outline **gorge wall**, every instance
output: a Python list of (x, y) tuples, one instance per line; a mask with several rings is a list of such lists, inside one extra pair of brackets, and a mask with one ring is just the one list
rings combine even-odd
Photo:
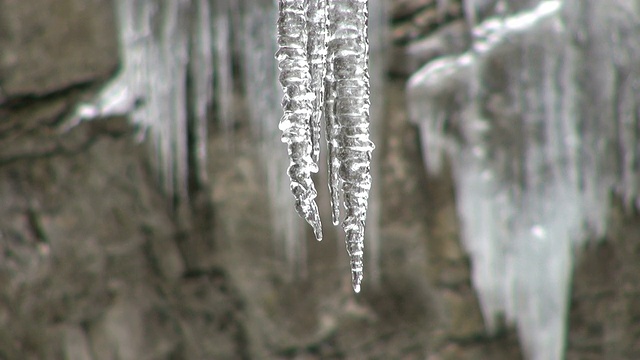
[[(272, 220), (283, 215), (273, 210), (269, 178), (271, 169), (258, 142), (251, 108), (259, 100), (235, 78), (230, 110), (219, 112), (215, 101), (208, 112), (206, 178), (188, 174), (187, 197), (169, 196), (157, 173), (157, 154), (143, 140), (141, 126), (118, 114), (78, 123), (73, 115), (78, 103), (89, 104), (117, 75), (123, 56), (118, 37), (119, 18), (115, 0), (43, 0), (39, 2), (0, 0), (0, 359), (17, 359), (342, 359), (523, 359), (516, 328), (506, 323), (489, 333), (472, 280), (472, 261), (464, 248), (452, 162), (445, 158), (439, 174), (425, 172), (418, 130), (409, 120), (405, 87), (408, 76), (435, 56), (462, 53), (471, 45), (461, 3), (453, 1), (445, 21), (428, 20), (435, 1), (389, 1), (394, 45), (386, 50), (395, 54), (379, 98), (384, 100), (377, 144), (379, 212), (378, 276), (366, 277), (361, 295), (352, 294), (342, 236), (329, 232), (319, 244), (305, 226), (299, 239), (308, 256), (294, 265)], [(640, 309), (639, 299), (640, 215), (612, 193), (612, 209), (606, 216), (606, 233), (578, 250), (570, 293), (566, 354), (567, 359), (639, 359)], [(479, 2), (478, 20), (491, 14), (490, 2)], [(247, 75), (248, 69), (234, 63), (234, 74)], [(254, 7), (263, 11), (274, 4), (265, 0)], [(233, 113), (233, 121), (225, 123), (220, 113)], [(248, 11), (247, 2), (237, 11)], [(144, 98), (132, 105), (144, 106)], [(244, 49), (231, 49), (237, 55)]]

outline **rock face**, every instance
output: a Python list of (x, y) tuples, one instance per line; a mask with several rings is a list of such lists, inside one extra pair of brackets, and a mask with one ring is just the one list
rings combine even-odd
[(0, 41), (2, 45), (2, 52), (0, 56), (0, 81), (3, 97), (12, 98), (44, 96), (77, 86), (90, 84), (98, 79), (103, 79), (114, 69), (118, 62), (117, 40), (111, 35), (115, 21), (112, 0), (87, 0), (44, 1), (34, 2), (3, 0), (0, 4)]
[(80, 125), (61, 135), (43, 127), (30, 132), (30, 137), (54, 138), (61, 148), (3, 164), (0, 181), (2, 245), (0, 276), (3, 284), (1, 308), (2, 320), (0, 350), (6, 359), (108, 359), (231, 358), (242, 354), (240, 325), (233, 319), (242, 310), (223, 270), (214, 268), (202, 273), (189, 273), (176, 242), (180, 231), (168, 204), (158, 191), (153, 176), (148, 172), (146, 148), (133, 140), (133, 132), (125, 119), (109, 119)]
[(78, 100), (89, 96), (115, 72), (119, 62), (113, 3), (105, 0), (80, 1), (74, 0), (32, 2), (3, 0), (0, 6), (0, 236), (0, 359), (183, 359), (248, 358), (243, 325), (235, 320), (243, 311), (225, 270), (213, 265), (201, 271), (195, 271), (180, 244), (201, 244), (197, 221), (211, 220), (211, 212), (199, 206), (199, 216), (190, 216), (188, 225), (159, 191), (154, 174), (150, 173), (146, 147), (135, 141), (136, 132), (125, 119), (106, 119), (69, 128), (65, 118)]
[(600, 243), (587, 247), (581, 255), (575, 271), (570, 307), (567, 359), (633, 359), (640, 356), (640, 345), (637, 340), (640, 333), (640, 306), (638, 299), (640, 240), (640, 218), (637, 212), (629, 213), (620, 201), (616, 201), (609, 220), (610, 229), (605, 239)]
[[(460, 243), (460, 225), (456, 216), (454, 188), (449, 170), (430, 178), (424, 173), (417, 133), (407, 120), (402, 79), (390, 82), (387, 92), (389, 118), (380, 131), (386, 135), (375, 156), (382, 158), (382, 175), (375, 185), (382, 187), (380, 283), (368, 283), (357, 297), (350, 288), (344, 252), (336, 234), (327, 234), (321, 245), (307, 236), (309, 255), (306, 273), (295, 272), (287, 265), (282, 249), (274, 247), (269, 210), (264, 172), (246, 122), (240, 120), (232, 148), (220, 133), (212, 132), (209, 140), (211, 185), (192, 189), (189, 204), (165, 198), (150, 165), (147, 147), (136, 140), (137, 131), (123, 118), (104, 119), (69, 127), (64, 118), (78, 100), (89, 96), (114, 74), (119, 62), (113, 3), (106, 0), (66, 0), (28, 1), (0, 0), (0, 295), (0, 358), (9, 360), (36, 359), (98, 360), (159, 359), (518, 359), (522, 357), (514, 332), (509, 328), (494, 336), (488, 336), (469, 275), (469, 260)], [(639, 254), (637, 250), (638, 216), (620, 210), (612, 215), (610, 236), (601, 245), (588, 249), (576, 271), (572, 304), (568, 359), (637, 359), (637, 295)], [(399, 1), (399, 9), (427, 9), (433, 2)], [(464, 44), (464, 33), (452, 31), (448, 34)], [(398, 22), (412, 21), (406, 10)], [(443, 47), (437, 53), (457, 50)], [(418, 47), (423, 38), (408, 45)]]

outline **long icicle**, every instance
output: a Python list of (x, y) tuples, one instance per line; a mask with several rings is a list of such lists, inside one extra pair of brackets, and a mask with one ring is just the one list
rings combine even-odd
[(282, 141), (287, 143), (290, 160), (288, 171), (291, 183), (290, 187), (295, 199), (297, 212), (302, 217), (313, 227), (315, 236), (318, 240), (322, 240), (322, 229), (318, 209), (315, 200), (317, 193), (310, 174), (318, 172), (318, 166), (313, 157), (312, 131), (310, 126), (313, 104), (316, 95), (310, 90), (311, 81), (309, 69), (307, 48), (308, 44), (306, 15), (307, 1), (293, 0), (279, 0), (278, 39), (279, 49), (276, 54), (280, 75), (279, 79), (284, 91), (282, 103), (284, 114), (278, 126), (283, 133)]
[(364, 236), (368, 197), (371, 186), (370, 163), (374, 145), (369, 138), (369, 95), (370, 91), (368, 65), (367, 14), (368, 0), (279, 0), (278, 41), (279, 49), (276, 55), (280, 72), (280, 80), (285, 94), (282, 102), (284, 113), (279, 127), (283, 132), (282, 141), (287, 143), (291, 161), (288, 171), (291, 181), (291, 189), (296, 199), (296, 211), (313, 227), (317, 240), (322, 238), (319, 215), (315, 199), (317, 195), (311, 176), (318, 168), (321, 120), (325, 119), (328, 152), (329, 184), (333, 225), (339, 224), (341, 197), (344, 203), (345, 214), (342, 226), (346, 234), (346, 247), (349, 254), (354, 292), (360, 292), (363, 275)]
[[(327, 105), (330, 112), (326, 118), (334, 123), (330, 124), (333, 138), (329, 140), (331, 181), (335, 181), (335, 174), (331, 173), (337, 166), (339, 182), (344, 199), (345, 215), (342, 226), (346, 234), (346, 245), (350, 260), (354, 292), (359, 292), (363, 276), (364, 233), (369, 191), (371, 187), (370, 162), (374, 145), (369, 138), (369, 97), (370, 89), (368, 67), (367, 10), (368, 0), (329, 0), (329, 11), (330, 37), (328, 42), (329, 66)], [(338, 189), (332, 189), (338, 184), (330, 183), (334, 198)]]
[[(341, 193), (340, 180), (338, 173), (340, 164), (336, 153), (338, 146), (336, 139), (337, 130), (335, 118), (335, 97), (336, 97), (333, 61), (335, 55), (328, 48), (332, 27), (327, 26), (325, 40), (325, 46), (327, 49), (327, 56), (325, 60), (324, 99), (324, 110), (325, 130), (327, 145), (328, 177), (332, 221), (333, 225), (339, 225)], [(327, 25), (329, 25), (328, 18), (328, 8), (327, 11)]]
[(327, 51), (326, 47), (327, 27), (327, 0), (308, 0), (307, 18), (308, 50), (308, 54), (309, 68), (311, 80), (311, 90), (315, 95), (310, 125), (312, 130), (312, 142), (313, 148), (312, 157), (315, 163), (319, 164), (320, 145), (321, 121), (323, 113), (324, 99), (324, 87), (325, 67)]

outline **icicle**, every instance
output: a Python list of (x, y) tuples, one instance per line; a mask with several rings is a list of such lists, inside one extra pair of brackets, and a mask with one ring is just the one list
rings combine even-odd
[(278, 24), (280, 49), (276, 55), (281, 73), (280, 80), (285, 92), (283, 101), (284, 115), (280, 124), (284, 141), (289, 145), (291, 188), (296, 198), (296, 208), (299, 214), (313, 226), (317, 239), (321, 238), (318, 210), (314, 200), (316, 192), (309, 173), (318, 171), (321, 118), (325, 119), (328, 152), (329, 182), (333, 224), (339, 224), (340, 201), (342, 196), (345, 207), (345, 217), (342, 224), (346, 234), (346, 246), (350, 258), (353, 288), (358, 293), (363, 275), (364, 230), (369, 191), (371, 187), (370, 162), (374, 144), (369, 138), (369, 91), (367, 24), (367, 0), (309, 0), (305, 1), (279, 0), (280, 14)]
[(328, 176), (331, 210), (332, 222), (334, 226), (339, 224), (341, 193), (340, 180), (338, 174), (340, 164), (336, 153), (338, 145), (336, 142), (336, 125), (334, 109), (336, 93), (335, 88), (335, 82), (333, 68), (331, 65), (332, 57), (329, 57), (327, 66), (325, 82), (325, 96), (324, 113), (327, 142)]
[(313, 110), (310, 122), (313, 148), (312, 157), (315, 164), (319, 163), (321, 118), (323, 113), (324, 99), (324, 88), (325, 66), (327, 51), (326, 47), (327, 25), (327, 0), (309, 0), (307, 15), (308, 39), (309, 68), (311, 79), (311, 90), (316, 95), (313, 104)]
[[(371, 179), (370, 161), (373, 144), (369, 139), (369, 90), (367, 26), (367, 0), (279, 0), (278, 41), (279, 49), (276, 54), (284, 96), (282, 101), (284, 112), (279, 127), (283, 134), (281, 139), (287, 143), (289, 159), (283, 154), (273, 154), (272, 121), (281, 114), (273, 104), (280, 95), (275, 79), (274, 40), (275, 7), (272, 2), (189, 0), (176, 1), (152, 0), (118, 1), (124, 67), (118, 75), (92, 104), (80, 104), (70, 124), (83, 119), (116, 114), (128, 114), (148, 135), (156, 157), (155, 165), (168, 196), (187, 197), (189, 165), (194, 165), (198, 181), (206, 182), (206, 162), (207, 112), (211, 98), (215, 95), (223, 129), (231, 129), (232, 82), (231, 53), (241, 53), (247, 98), (251, 99), (250, 118), (268, 156), (265, 161), (273, 210), (277, 215), (275, 233), (286, 241), (290, 262), (304, 261), (304, 243), (299, 241), (299, 225), (296, 218), (281, 214), (286, 200), (281, 193), (291, 190), (295, 196), (297, 213), (311, 224), (318, 239), (322, 238), (320, 218), (315, 200), (317, 194), (310, 174), (318, 172), (322, 119), (326, 121), (332, 210), (332, 219), (335, 225), (339, 224), (341, 200), (346, 206), (342, 225), (346, 232), (354, 289), (358, 292), (362, 281), (364, 225)], [(275, 173), (288, 160), (291, 185), (283, 190), (282, 173)]]
[[(338, 166), (337, 174), (341, 187), (346, 213), (342, 225), (346, 235), (346, 246), (350, 258), (353, 290), (359, 293), (363, 274), (364, 231), (369, 190), (371, 186), (370, 165), (371, 155), (374, 145), (369, 139), (369, 91), (367, 21), (367, 0), (339, 1), (330, 1), (329, 10), (330, 38), (328, 44), (328, 51), (331, 69), (329, 115), (326, 117), (332, 121), (332, 138), (329, 145), (334, 147), (330, 154), (331, 181), (335, 181), (335, 170)], [(336, 183), (331, 183), (333, 195), (336, 196)], [(336, 198), (332, 198), (334, 210)]]
[(282, 141), (287, 143), (290, 162), (288, 172), (291, 182), (291, 189), (296, 199), (296, 211), (313, 227), (315, 235), (318, 240), (322, 240), (322, 233), (320, 220), (315, 198), (317, 194), (314, 184), (311, 178), (311, 172), (316, 173), (319, 169), (313, 158), (312, 130), (310, 124), (314, 95), (310, 90), (310, 76), (307, 52), (306, 11), (305, 2), (297, 0), (279, 0), (278, 43), (280, 48), (276, 54), (280, 71), (280, 81), (285, 93), (282, 102), (284, 113), (279, 126), (283, 133)]

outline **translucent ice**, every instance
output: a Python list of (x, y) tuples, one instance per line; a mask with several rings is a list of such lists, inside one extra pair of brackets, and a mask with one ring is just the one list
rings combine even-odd
[(319, 214), (315, 200), (317, 193), (310, 174), (318, 171), (317, 161), (314, 161), (311, 119), (314, 107), (315, 95), (311, 88), (311, 78), (309, 69), (308, 54), (307, 18), (305, 2), (296, 0), (279, 0), (278, 39), (279, 50), (276, 54), (280, 71), (280, 81), (283, 87), (284, 95), (282, 102), (284, 114), (280, 122), (279, 128), (283, 132), (282, 141), (287, 143), (290, 162), (288, 173), (291, 180), (291, 190), (296, 200), (296, 212), (313, 227), (315, 235), (318, 240), (322, 240), (322, 232)]
[(289, 148), (291, 188), (295, 195), (298, 213), (313, 226), (317, 238), (321, 238), (320, 222), (315, 202), (316, 192), (309, 173), (318, 171), (319, 147), (321, 121), (324, 117), (328, 149), (329, 183), (333, 224), (339, 224), (341, 200), (345, 208), (345, 216), (342, 225), (347, 237), (346, 242), (351, 264), (353, 286), (355, 291), (359, 291), (362, 279), (365, 220), (371, 181), (370, 166), (373, 143), (369, 138), (369, 95), (370, 91), (368, 65), (368, 2), (364, 0), (309, 0), (305, 1), (279, 0), (278, 39), (279, 49), (276, 55), (279, 62), (280, 79), (284, 92), (283, 104), (284, 116), (279, 124)]
[(345, 209), (345, 215), (342, 226), (346, 234), (346, 247), (350, 257), (353, 289), (359, 292), (363, 274), (364, 234), (369, 191), (371, 187), (370, 160), (374, 145), (369, 139), (369, 97), (370, 89), (368, 69), (368, 36), (367, 32), (368, 10), (366, 0), (354, 1), (329, 1), (329, 32), (328, 49), (329, 77), (327, 77), (330, 102), (327, 110), (331, 128), (330, 148), (330, 183), (334, 213), (334, 223), (336, 219), (336, 202), (342, 192)]

